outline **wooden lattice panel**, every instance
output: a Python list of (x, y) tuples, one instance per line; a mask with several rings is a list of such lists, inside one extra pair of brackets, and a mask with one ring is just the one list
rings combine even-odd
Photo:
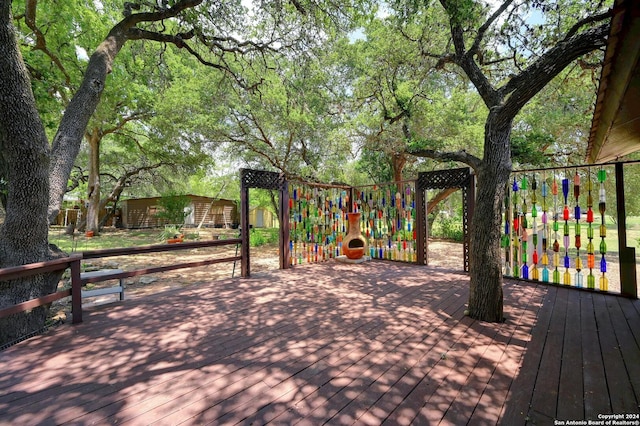
[(283, 175), (275, 172), (246, 169), (241, 169), (241, 180), (243, 188), (256, 188), (274, 190), (279, 190), (284, 187), (285, 180)]
[(417, 189), (425, 190), (430, 189), (464, 188), (464, 187), (468, 186), (470, 177), (471, 176), (469, 168), (460, 168), (456, 169), (435, 171), (431, 172), (419, 173), (417, 184)]
[[(463, 264), (465, 272), (469, 270), (469, 238), (470, 234), (469, 225), (471, 218), (475, 201), (474, 196), (474, 180), (469, 168), (457, 168), (459, 169), (443, 170), (430, 172), (420, 173), (416, 182), (416, 191), (424, 191), (432, 189), (442, 190), (450, 188), (460, 188), (462, 193), (463, 203), (462, 221), (463, 223)], [(422, 224), (417, 226), (423, 226), (423, 232), (426, 232), (426, 221)], [(428, 247), (424, 247), (426, 257)]]

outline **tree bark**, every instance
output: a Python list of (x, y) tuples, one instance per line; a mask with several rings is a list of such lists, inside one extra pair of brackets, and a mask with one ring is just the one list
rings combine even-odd
[(405, 152), (396, 152), (392, 154), (392, 164), (393, 176), (394, 182), (399, 182), (403, 180), (403, 169), (406, 164), (407, 160), (407, 156)]
[[(501, 237), (504, 192), (512, 169), (510, 147), (511, 120), (507, 122), (496, 113), (497, 108), (489, 114), (485, 128), (484, 159), (476, 170), (477, 176), (477, 188), (475, 209), (470, 232), (470, 292), (468, 308), (469, 314), (472, 318), (493, 322), (503, 321), (503, 292), (502, 253), (500, 245)], [(500, 126), (495, 125), (499, 122), (505, 123)]]
[[(0, 91), (0, 154), (3, 158), (4, 171), (7, 182), (6, 217), (0, 229), (0, 267), (20, 265), (50, 259), (56, 255), (49, 249), (47, 210), (49, 147), (44, 128), (37, 111), (28, 73), (20, 53), (10, 11), (10, 2), (0, 2)], [(0, 309), (55, 291), (60, 274), (46, 274), (25, 279), (0, 282)], [(43, 328), (47, 308), (41, 307), (26, 313), (17, 314), (0, 320), (0, 345), (14, 341), (28, 332)]]
[(95, 236), (100, 232), (99, 222), (99, 217), (101, 206), (101, 193), (100, 170), (100, 147), (101, 137), (99, 128), (94, 128), (88, 136), (89, 146), (89, 166), (88, 189), (88, 201), (87, 214), (85, 228), (88, 231), (93, 231)]
[(54, 220), (60, 210), (74, 160), (79, 152), (80, 145), (90, 118), (97, 107), (105, 85), (106, 78), (110, 70), (115, 57), (122, 47), (126, 40), (124, 33), (115, 27), (108, 36), (98, 47), (89, 60), (82, 84), (71, 100), (66, 109), (57, 132), (53, 141), (49, 171), (50, 185), (48, 214), (50, 223)]

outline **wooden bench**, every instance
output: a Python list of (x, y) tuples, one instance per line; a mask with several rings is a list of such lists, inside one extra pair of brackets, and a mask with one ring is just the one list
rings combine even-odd
[(125, 289), (124, 278), (115, 277), (113, 276), (124, 272), (122, 269), (104, 269), (95, 271), (81, 273), (80, 275), (82, 286), (84, 286), (89, 283), (104, 281), (115, 279), (119, 279), (119, 286), (89, 290), (81, 290), (82, 298), (99, 296), (109, 294), (119, 294), (119, 300), (124, 300), (124, 291)]

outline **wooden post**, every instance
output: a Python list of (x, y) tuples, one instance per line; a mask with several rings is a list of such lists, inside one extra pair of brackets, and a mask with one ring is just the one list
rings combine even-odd
[(627, 247), (626, 220), (626, 214), (624, 184), (624, 175), (623, 164), (618, 161), (615, 166), (617, 213), (618, 241), (620, 269), (619, 269), (621, 288), (621, 294), (628, 297), (637, 298), (637, 279), (635, 255), (635, 247)]
[[(250, 276), (250, 251), (249, 242), (250, 238), (249, 217), (249, 188), (245, 186), (244, 179), (241, 178), (241, 204), (240, 202), (241, 218), (240, 222), (241, 230), (241, 275), (244, 279)], [(244, 170), (242, 170), (240, 175), (244, 175)]]
[(280, 269), (288, 269), (290, 266), (290, 258), (291, 254), (289, 245), (290, 241), (290, 224), (289, 219), (290, 215), (289, 206), (289, 194), (288, 181), (283, 178), (283, 184), (279, 191), (280, 193), (279, 200), (280, 198), (279, 213), (279, 223)]
[(416, 206), (415, 205), (416, 213), (416, 222), (414, 225), (416, 230), (417, 254), (417, 263), (420, 265), (424, 265), (428, 264), (428, 256), (426, 256), (428, 248), (427, 240), (428, 238), (428, 228), (426, 211), (425, 196), (426, 190), (419, 185), (420, 179), (416, 180), (415, 200)]
[(83, 322), (82, 313), (82, 287), (80, 273), (82, 256), (79, 256), (70, 262), (71, 276), (72, 291), (71, 295), (72, 299), (72, 323), (75, 324)]
[(350, 200), (348, 209), (348, 213), (353, 212), (355, 212), (356, 205), (357, 205), (355, 201), (357, 196), (359, 196), (359, 192), (355, 187), (351, 187), (349, 191), (350, 196)]

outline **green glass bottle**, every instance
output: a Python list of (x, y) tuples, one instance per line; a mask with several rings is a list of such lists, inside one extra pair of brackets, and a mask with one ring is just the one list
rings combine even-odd
[(607, 249), (606, 243), (604, 239), (602, 239), (600, 243), (600, 248), (599, 246), (600, 254), (604, 255), (605, 253), (606, 255)]
[(597, 175), (598, 179), (599, 182), (603, 183), (606, 179), (606, 172), (604, 169), (600, 169), (602, 170), (599, 170)]
[(596, 288), (595, 287), (595, 277), (591, 272), (587, 277), (587, 288), (592, 289)]

